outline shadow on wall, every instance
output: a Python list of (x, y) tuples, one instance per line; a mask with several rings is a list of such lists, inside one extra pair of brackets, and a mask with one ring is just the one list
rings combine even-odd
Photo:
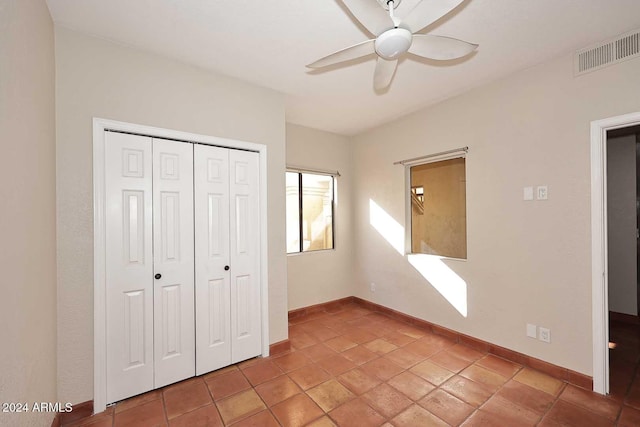
[[(407, 254), (407, 262), (422, 275), (424, 279), (448, 301), (463, 317), (467, 318), (467, 284), (460, 276), (444, 263), (442, 257), (424, 254)], [(370, 212), (370, 223), (383, 238), (404, 258), (405, 236), (404, 227), (401, 225), (374, 201), (370, 198), (369, 202)]]

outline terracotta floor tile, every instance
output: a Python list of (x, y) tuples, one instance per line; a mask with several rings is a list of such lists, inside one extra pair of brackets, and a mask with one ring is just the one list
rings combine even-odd
[(640, 410), (627, 406), (623, 406), (618, 422), (617, 427), (635, 427), (640, 426)]
[(561, 399), (587, 409), (613, 421), (617, 419), (621, 409), (621, 404), (605, 397), (568, 384), (560, 396)]
[(251, 388), (251, 386), (241, 371), (235, 370), (223, 375), (215, 376), (205, 380), (206, 383), (215, 401), (229, 396), (244, 390)]
[(474, 364), (462, 371), (459, 375), (478, 383), (483, 384), (488, 389), (495, 393), (503, 384), (507, 382), (507, 378), (495, 372)]
[(121, 412), (114, 415), (114, 427), (128, 427), (136, 425), (161, 426), (166, 426), (167, 422), (165, 416), (162, 400), (158, 399), (144, 404)]
[(442, 389), (457, 397), (467, 403), (475, 407), (478, 407), (484, 403), (492, 394), (492, 392), (486, 389), (483, 385), (479, 384), (460, 376), (456, 375), (441, 386)]
[(326, 346), (322, 342), (305, 348), (298, 352), (301, 353), (308, 357), (311, 361), (316, 362), (324, 358), (336, 355), (336, 351)]
[(328, 416), (324, 416), (320, 418), (307, 425), (306, 427), (336, 427), (336, 425)]
[(310, 397), (305, 394), (297, 394), (291, 398), (272, 407), (271, 410), (279, 422), (285, 427), (301, 427), (322, 416), (324, 413), (313, 401)]
[(314, 337), (307, 333), (300, 333), (302, 334), (297, 334), (290, 337), (290, 342), (292, 347), (296, 349), (301, 349), (317, 344), (318, 340)]
[(208, 405), (187, 413), (171, 420), (169, 424), (172, 427), (194, 427), (198, 426), (209, 427), (223, 427), (224, 425), (215, 405), (213, 404)]
[(411, 372), (421, 377), (426, 380), (435, 385), (439, 385), (441, 384), (454, 375), (454, 373), (431, 362), (427, 360), (420, 363), (410, 369)]
[(378, 357), (378, 355), (364, 346), (360, 345), (354, 347), (343, 352), (342, 355), (357, 365), (361, 365)]
[(428, 344), (429, 344), (438, 348), (442, 350), (453, 347), (457, 343), (449, 338), (445, 336), (436, 333), (432, 333), (426, 335), (418, 340)]
[(541, 426), (558, 424), (568, 426), (610, 427), (614, 425), (613, 422), (592, 412), (589, 411), (559, 399), (547, 413), (540, 424)]
[(252, 389), (234, 395), (216, 402), (218, 408), (223, 421), (227, 424), (246, 418), (259, 412), (267, 408), (266, 407), (263, 402), (255, 391)]
[(142, 394), (125, 400), (117, 403), (115, 406), (115, 413), (119, 413), (123, 411), (149, 402), (157, 399), (161, 399), (162, 395), (162, 390), (154, 390), (147, 393)]
[(260, 384), (283, 374), (282, 370), (276, 365), (270, 361), (262, 361), (262, 362), (255, 364), (241, 370), (253, 386)]
[(519, 423), (534, 426), (542, 417), (540, 414), (525, 408), (499, 396), (492, 396), (481, 408), (482, 411), (498, 416), (507, 421), (507, 425), (515, 425)]
[(316, 338), (320, 341), (325, 341), (336, 337), (340, 335), (338, 332), (325, 326), (316, 327), (308, 330), (308, 333)]
[(371, 361), (361, 366), (364, 372), (371, 376), (374, 376), (384, 381), (385, 381), (397, 375), (403, 371), (403, 369), (389, 360), (384, 358), (379, 358)]
[(377, 378), (366, 374), (365, 372), (358, 368), (349, 371), (339, 376), (338, 380), (353, 393), (357, 395), (361, 395), (380, 384), (381, 381)]
[(381, 425), (385, 420), (385, 418), (368, 405), (361, 399), (354, 399), (344, 404), (330, 412), (330, 416), (335, 420), (338, 426), (345, 427), (351, 427), (355, 425), (359, 427), (376, 427)]
[(552, 405), (555, 399), (554, 396), (514, 380), (509, 380), (496, 394), (496, 395), (504, 398), (518, 405), (531, 410), (539, 414), (544, 414)]
[(245, 419), (233, 424), (233, 427), (279, 427), (280, 425), (269, 410), (264, 410), (260, 412)]
[(330, 374), (316, 364), (311, 364), (288, 374), (289, 377), (304, 390), (306, 390), (323, 382), (331, 378)]
[(412, 338), (418, 339), (426, 335), (428, 332), (423, 329), (418, 328), (410, 325), (406, 325), (408, 326), (402, 327), (397, 329), (397, 332), (399, 332), (408, 336)]
[[(238, 371), (239, 369), (238, 365), (231, 365), (208, 373), (206, 374), (202, 377), (205, 381), (217, 376), (222, 375), (224, 375), (230, 373), (234, 371)], [(257, 358), (256, 358), (252, 360), (257, 360)]]
[(439, 345), (427, 342), (421, 340), (417, 340), (406, 345), (402, 348), (424, 358), (431, 357), (443, 349)]
[(403, 394), (387, 384), (383, 383), (369, 391), (362, 396), (362, 399), (378, 412), (386, 418), (392, 418), (413, 403), (412, 401)]
[(524, 368), (514, 376), (514, 380), (522, 383), (555, 396), (559, 394), (565, 384), (559, 380), (537, 371), (528, 368)]
[(510, 378), (518, 372), (522, 367), (521, 365), (514, 363), (494, 355), (489, 354), (475, 362), (478, 365), (482, 366), (507, 378)]
[(204, 381), (200, 380), (165, 388), (163, 392), (164, 402), (168, 419), (171, 419), (213, 402), (206, 385)]
[(341, 374), (357, 366), (354, 363), (342, 356), (343, 355), (338, 354), (338, 355), (327, 358), (320, 360), (317, 364), (332, 375), (336, 376)]
[(415, 401), (419, 400), (435, 388), (432, 384), (420, 377), (408, 371), (405, 371), (387, 381), (387, 383), (411, 399)]
[(396, 331), (391, 332), (386, 334), (383, 338), (387, 341), (399, 347), (401, 347), (411, 342), (415, 341), (415, 339), (409, 336)]
[(512, 427), (527, 427), (532, 426), (525, 421), (518, 421), (514, 422), (496, 414), (487, 412), (482, 410), (478, 410), (471, 415), (461, 426), (466, 427), (501, 427), (505, 426)]
[(365, 343), (376, 339), (377, 336), (360, 328), (350, 328), (350, 330), (344, 334), (346, 338), (358, 344)]
[(474, 362), (484, 356), (486, 354), (467, 346), (463, 344), (456, 344), (448, 349), (448, 351), (458, 357), (469, 361)]
[(453, 372), (457, 373), (468, 367), (471, 363), (470, 361), (460, 358), (453, 354), (445, 350), (440, 352), (429, 358), (430, 361)]
[(265, 403), (270, 407), (289, 398), (294, 395), (303, 392), (288, 376), (281, 376), (259, 385), (255, 387), (255, 389)]
[(364, 347), (373, 352), (379, 355), (383, 355), (397, 349), (397, 346), (383, 339), (379, 338), (374, 340), (367, 343), (363, 344)]
[(464, 421), (475, 409), (475, 408), (452, 395), (442, 390), (439, 389), (434, 391), (418, 402), (420, 405), (448, 423), (452, 425), (458, 425)]
[(357, 345), (356, 343), (343, 336), (339, 336), (326, 341), (324, 344), (338, 352), (342, 352)]
[(311, 360), (303, 354), (299, 352), (293, 352), (272, 359), (272, 362), (280, 368), (284, 372), (289, 372), (298, 369), (311, 363)]
[(426, 358), (415, 354), (403, 348), (398, 349), (386, 354), (384, 357), (389, 360), (401, 367), (405, 369), (408, 369), (426, 359)]
[(332, 410), (355, 397), (355, 395), (337, 381), (334, 378), (313, 388), (308, 390), (307, 393), (326, 413)]
[(396, 427), (415, 427), (419, 426), (423, 427), (448, 427), (448, 424), (427, 410), (415, 404), (404, 411), (392, 419), (392, 424)]
[[(76, 420), (69, 423), (65, 423), (62, 427), (112, 427), (113, 425), (114, 412), (103, 411), (105, 412), (97, 414), (92, 415), (86, 418), (81, 418)], [(12, 425), (20, 425), (18, 424), (11, 424), (11, 420), (7, 419), (7, 426)]]

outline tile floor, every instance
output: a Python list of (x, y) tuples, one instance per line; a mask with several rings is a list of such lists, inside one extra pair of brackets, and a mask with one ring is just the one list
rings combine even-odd
[(612, 376), (612, 396), (606, 398), (497, 357), (483, 353), (355, 305), (348, 305), (335, 312), (316, 313), (290, 323), (291, 352), (264, 359), (258, 358), (120, 402), (103, 413), (66, 425), (117, 426), (310, 426), (394, 426), (398, 427), (439, 426), (640, 426), (640, 380), (634, 382), (640, 339), (637, 330), (621, 330), (611, 335), (620, 344), (612, 353), (612, 363), (625, 368)]

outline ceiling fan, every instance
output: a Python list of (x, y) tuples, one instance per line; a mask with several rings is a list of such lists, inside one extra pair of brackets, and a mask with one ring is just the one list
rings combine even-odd
[(409, 13), (404, 20), (394, 15), (394, 10), (402, 0), (341, 0), (353, 15), (376, 38), (339, 50), (306, 66), (310, 68), (320, 68), (359, 58), (374, 53), (378, 55), (374, 76), (374, 88), (378, 91), (383, 90), (389, 86), (395, 73), (399, 57), (407, 53), (434, 60), (449, 60), (463, 57), (474, 51), (478, 45), (453, 38), (427, 34), (415, 34), (427, 26), (438, 20), (461, 4), (465, 0), (421, 0)]

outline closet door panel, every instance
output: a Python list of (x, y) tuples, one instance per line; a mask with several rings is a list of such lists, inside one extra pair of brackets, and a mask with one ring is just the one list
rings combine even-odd
[(230, 227), (232, 235), (230, 240), (231, 310), (232, 363), (260, 355), (261, 351), (260, 257), (259, 175), (259, 153), (236, 150), (229, 150), (230, 184)]
[(229, 150), (224, 148), (201, 145), (194, 146), (195, 223), (196, 317), (196, 373), (199, 375), (231, 364), (230, 294), (229, 271), (224, 268), (229, 265)]
[(193, 168), (193, 144), (157, 139), (153, 139), (153, 175), (154, 279), (154, 345), (155, 373), (154, 387), (158, 388), (194, 376), (195, 372), (194, 277)]
[(106, 248), (106, 294), (107, 402), (113, 402), (153, 389), (153, 277), (152, 224), (152, 138), (111, 132), (105, 132)]

